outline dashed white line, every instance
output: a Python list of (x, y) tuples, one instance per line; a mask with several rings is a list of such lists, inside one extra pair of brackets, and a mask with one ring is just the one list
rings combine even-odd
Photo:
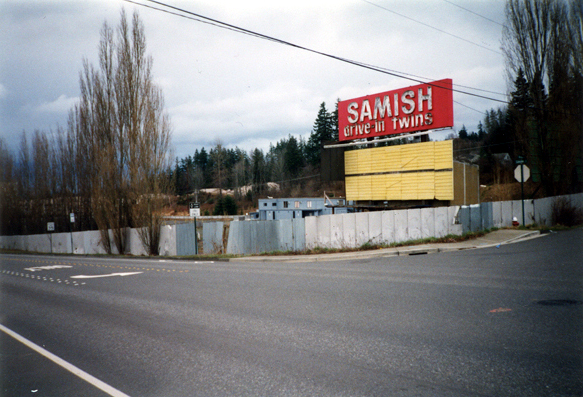
[(51, 277), (43, 276), (38, 276), (22, 273), (4, 270), (3, 269), (0, 273), (20, 277), (39, 280), (44, 281), (48, 281), (52, 282), (63, 283), (67, 285), (73, 285), (75, 286), (86, 285), (86, 283), (78, 283), (76, 280), (72, 281), (69, 279), (62, 280), (60, 279), (55, 279)]

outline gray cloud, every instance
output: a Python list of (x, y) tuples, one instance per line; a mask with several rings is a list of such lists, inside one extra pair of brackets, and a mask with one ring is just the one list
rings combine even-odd
[[(335, 101), (417, 84), (410, 81), (360, 68), (296, 49), (148, 9), (137, 7), (146, 29), (148, 52), (153, 56), (155, 81), (162, 88), (173, 125), (173, 138), (176, 156), (183, 157), (219, 138), (228, 146), (238, 146), (246, 150), (258, 146), (267, 150), (269, 143), (288, 135), (308, 136), (321, 101), (332, 111)], [(175, 5), (223, 21), (321, 51), (375, 65), (432, 79), (453, 78), (453, 83), (505, 93), (504, 66), (501, 55), (442, 33), (361, 1), (304, 1), (275, 4), (271, 1), (208, 1), (201, 2), (172, 1)], [(105, 19), (112, 26), (117, 26), (121, 7), (131, 13), (135, 7), (121, 1), (30, 1), (5, 0), (0, 7), (0, 23), (4, 40), (0, 41), (0, 51), (7, 55), (0, 60), (0, 135), (15, 149), (20, 131), (47, 130), (66, 125), (67, 112), (79, 94), (78, 79), (84, 57), (96, 65), (100, 30)], [(374, 0), (377, 4), (499, 52), (501, 27), (443, 1), (390, 1)], [(498, 107), (498, 103), (454, 92), (455, 108), (455, 129), (464, 125), (471, 131), (483, 117), (479, 112)], [(503, 1), (458, 1), (457, 3), (489, 18), (503, 22)], [(484, 95), (504, 99), (495, 94)]]

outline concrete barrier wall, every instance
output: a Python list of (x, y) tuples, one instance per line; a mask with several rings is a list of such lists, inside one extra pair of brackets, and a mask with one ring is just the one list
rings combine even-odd
[(318, 217), (311, 217), (304, 219), (285, 219), (265, 221), (235, 221), (230, 223), (228, 240), (226, 249), (226, 253), (231, 254), (253, 254), (265, 252), (284, 251), (301, 251), (305, 249), (306, 234), (305, 231), (305, 221), (309, 219), (315, 223)]
[[(95, 254), (107, 254), (101, 240), (101, 233), (98, 231), (82, 231), (84, 232), (62, 233), (56, 233), (20, 236), (0, 236), (0, 248), (33, 252), (88, 255)], [(176, 255), (176, 243), (174, 226), (163, 226), (161, 232), (160, 255)], [(126, 254), (137, 255), (147, 255), (147, 251), (144, 247), (136, 229), (128, 229), (126, 233), (127, 241), (127, 245)], [(112, 250), (115, 255), (117, 251), (112, 241)], [(110, 238), (113, 242), (113, 233), (109, 231)]]
[[(356, 246), (356, 241), (357, 237), (356, 230), (356, 214), (354, 213), (340, 215), (342, 220), (342, 231), (340, 234), (342, 237), (340, 241), (346, 247), (352, 248)], [(310, 228), (306, 227), (306, 240), (308, 240), (309, 232), (310, 234), (312, 230)]]
[(381, 214), (381, 229), (382, 233), (381, 236), (381, 240), (388, 244), (392, 244), (395, 240), (395, 211), (383, 211)]
[(202, 229), (203, 231), (202, 236), (203, 242), (203, 254), (216, 254), (223, 253), (223, 234), (224, 222), (205, 222)]
[(126, 252), (135, 255), (144, 256), (148, 256), (148, 250), (146, 250), (143, 244), (138, 229), (128, 229), (128, 236)]
[(444, 237), (449, 234), (452, 234), (449, 228), (449, 223), (448, 208), (446, 207), (438, 207), (433, 209), (434, 215), (434, 236), (439, 238)]
[(552, 220), (552, 207), (554, 198), (548, 197), (550, 198), (546, 198), (535, 200), (534, 208), (535, 214), (535, 223), (542, 225), (551, 226)]
[(435, 212), (434, 208), (429, 208), (421, 210), (421, 238), (435, 237)]
[(583, 194), (575, 194), (568, 196), (568, 198), (571, 202), (572, 204), (578, 208), (583, 209)]
[[(195, 255), (197, 253), (195, 241), (199, 238), (195, 239), (195, 226), (193, 221), (189, 223), (181, 223), (174, 225), (174, 227), (168, 225), (163, 228), (170, 230), (174, 230), (176, 234), (176, 255), (183, 256)], [(162, 253), (170, 250), (171, 246), (165, 246), (161, 251), (161, 255), (168, 255)]]
[(292, 222), (293, 244), (293, 251), (301, 251), (305, 249), (306, 245), (305, 221), (304, 219), (303, 219), (294, 219)]
[(353, 248), (368, 244), (388, 244), (432, 237), (443, 237), (449, 234), (462, 234), (462, 226), (453, 224), (454, 216), (458, 207), (442, 207), (440, 208), (432, 208), (358, 213), (337, 215), (326, 215), (315, 218), (306, 218), (306, 248), (311, 249), (318, 247), (325, 248)]
[[(449, 234), (455, 235), (498, 227), (510, 227), (515, 216), (522, 224), (522, 200), (502, 202), (490, 202), (477, 205), (417, 209), (320, 216), (316, 218), (306, 218), (306, 248), (312, 249), (316, 247), (329, 248), (355, 248), (367, 243), (374, 244), (388, 244), (434, 237), (443, 237)], [(524, 200), (525, 220), (527, 224), (537, 223), (550, 226), (552, 203), (558, 198), (547, 198), (539, 200)], [(583, 208), (583, 194), (565, 196), (573, 205)]]
[(176, 236), (177, 238), (176, 228), (170, 225), (163, 226), (161, 231), (160, 252), (160, 256), (177, 256), (177, 243)]
[[(99, 231), (87, 231), (83, 232), (78, 232), (79, 236), (79, 245), (76, 244), (75, 247), (79, 254), (97, 254), (105, 252), (101, 244), (101, 235)], [(74, 235), (77, 233), (73, 233)]]
[(406, 240), (417, 240), (421, 239), (421, 209), (411, 209), (407, 211), (407, 221), (408, 231)]
[(394, 212), (394, 242), (406, 241), (408, 238), (408, 217), (407, 210), (398, 210)]
[[(510, 227), (515, 216), (522, 224), (522, 202), (518, 200), (460, 207), (456, 206), (447, 207), (342, 214), (272, 221), (231, 221), (226, 252), (232, 254), (245, 254), (276, 251), (299, 251), (309, 248), (322, 247), (329, 248), (356, 247), (366, 244), (388, 244), (431, 237), (442, 237), (449, 234), (459, 235), (466, 232), (498, 227)], [(99, 230), (81, 232), (18, 236), (0, 236), (0, 248), (47, 253), (105, 254)], [(194, 237), (192, 224), (163, 225), (161, 236), (160, 255), (168, 256), (192, 254), (186, 246)], [(526, 224), (534, 223), (550, 226), (552, 221), (552, 207), (556, 199), (563, 198), (569, 201), (572, 205), (583, 209), (583, 194), (571, 195), (524, 201)], [(203, 252), (208, 253), (224, 252), (223, 241), (223, 222), (205, 222), (202, 227), (203, 233)], [(147, 255), (136, 230), (128, 230), (128, 254)]]

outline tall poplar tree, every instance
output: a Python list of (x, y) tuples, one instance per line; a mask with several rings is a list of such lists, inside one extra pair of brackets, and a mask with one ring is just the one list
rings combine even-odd
[(170, 144), (171, 135), (169, 118), (165, 111), (162, 91), (153, 83), (152, 70), (152, 58), (146, 54), (146, 43), (143, 25), (137, 13), (133, 14), (131, 25), (122, 9), (120, 24), (116, 32), (105, 22), (103, 26), (99, 46), (99, 66), (95, 67), (85, 60), (80, 79), (81, 91), (80, 101), (72, 111), (68, 128), (74, 132), (78, 147), (78, 154), (84, 161), (81, 171), (83, 176), (90, 179), (93, 215), (102, 234), (102, 241), (107, 250), (111, 250), (108, 230), (112, 230), (114, 243), (119, 253), (124, 253), (126, 248), (126, 227), (138, 227), (143, 244), (150, 254), (158, 254), (161, 222), (161, 209), (164, 204), (165, 194), (169, 192)]

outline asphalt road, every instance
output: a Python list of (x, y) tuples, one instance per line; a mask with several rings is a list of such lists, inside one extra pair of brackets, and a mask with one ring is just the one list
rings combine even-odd
[[(81, 378), (0, 330), (0, 396), (12, 396), (298, 396), (583, 396), (583, 228), (499, 247), (428, 255), (365, 260), (309, 263), (257, 263), (173, 261), (17, 255), (0, 255), (0, 324), (85, 374)], [(97, 379), (112, 389), (105, 392), (91, 379)]]

